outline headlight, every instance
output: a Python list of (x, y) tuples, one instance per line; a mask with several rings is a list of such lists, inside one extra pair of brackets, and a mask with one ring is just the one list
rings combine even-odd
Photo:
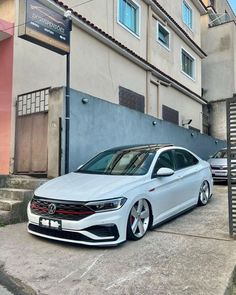
[(102, 212), (116, 210), (120, 209), (125, 203), (127, 199), (125, 197), (121, 197), (121, 198), (110, 199), (106, 200), (89, 202), (85, 204), (88, 207), (92, 210), (96, 212)]

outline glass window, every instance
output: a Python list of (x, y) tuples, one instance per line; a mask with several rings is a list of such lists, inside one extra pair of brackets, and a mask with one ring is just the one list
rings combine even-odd
[(162, 153), (161, 154), (158, 158), (155, 166), (153, 172), (153, 174), (156, 174), (160, 168), (169, 168), (174, 170), (174, 165), (173, 154), (172, 150), (170, 150)]
[(187, 5), (186, 1), (183, 1), (183, 13), (182, 11), (183, 16), (183, 20), (186, 25), (191, 29), (192, 29), (193, 20), (191, 19), (193, 19), (193, 15), (192, 10), (188, 4)]
[(80, 173), (94, 174), (117, 175), (143, 175), (147, 173), (150, 167), (156, 152), (148, 150), (117, 150), (113, 151), (107, 151), (102, 153), (98, 155), (76, 171)]
[(182, 49), (182, 71), (192, 78), (194, 78), (194, 65), (195, 61), (193, 57), (189, 55), (186, 51)]
[(175, 154), (174, 152), (175, 158), (175, 170), (179, 170), (187, 167), (192, 166), (198, 163), (198, 159), (192, 155), (192, 154), (187, 151), (183, 150), (175, 150)]
[(168, 30), (162, 25), (159, 22), (158, 25), (158, 41), (163, 45), (169, 49), (170, 45), (170, 34)]
[(212, 157), (217, 159), (222, 158), (227, 158), (227, 150), (221, 150), (217, 152), (217, 153)]
[(137, 35), (139, 35), (139, 8), (133, 1), (129, 0), (118, 0), (119, 2), (119, 22), (129, 29), (130, 30)]

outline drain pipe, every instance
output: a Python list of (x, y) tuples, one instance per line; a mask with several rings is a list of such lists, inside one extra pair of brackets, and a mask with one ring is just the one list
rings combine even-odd
[[(69, 169), (70, 151), (69, 147), (70, 145), (70, 97), (70, 53), (69, 51), (66, 55), (66, 87), (65, 106), (65, 174), (69, 173)], [(65, 18), (68, 19), (69, 23), (69, 30), (71, 33), (72, 29), (72, 20), (71, 11), (69, 10), (67, 10), (64, 15)]]

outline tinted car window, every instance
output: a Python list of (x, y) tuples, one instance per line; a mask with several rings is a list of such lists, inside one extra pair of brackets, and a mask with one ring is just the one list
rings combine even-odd
[(173, 155), (172, 150), (168, 150), (160, 154), (160, 155), (157, 160), (156, 164), (153, 171), (153, 174), (156, 174), (159, 169), (162, 168), (169, 168), (174, 170), (174, 166)]
[(102, 153), (98, 155), (76, 171), (80, 173), (95, 174), (118, 175), (143, 175), (147, 173), (149, 169), (155, 155), (155, 151), (145, 150), (111, 150)]
[(187, 151), (183, 150), (175, 150), (174, 156), (175, 158), (175, 169), (178, 170), (191, 166), (196, 165), (198, 162), (197, 158), (192, 155), (192, 154)]
[(227, 158), (227, 150), (221, 150), (217, 152), (217, 153), (212, 157), (217, 159), (220, 158)]

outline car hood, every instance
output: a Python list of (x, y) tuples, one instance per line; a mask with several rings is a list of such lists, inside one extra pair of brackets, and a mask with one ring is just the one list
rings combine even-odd
[(212, 158), (207, 161), (211, 164), (209, 165), (216, 166), (227, 166), (227, 159), (223, 158), (225, 159), (221, 158), (223, 159), (217, 158), (219, 159)]
[(35, 194), (37, 196), (45, 198), (62, 200), (75, 201), (88, 201), (105, 199), (119, 197), (130, 189), (136, 186), (140, 183), (143, 183), (145, 178), (144, 176), (126, 176), (104, 175), (84, 174), (75, 172), (59, 177), (49, 181), (43, 185), (36, 189)]

